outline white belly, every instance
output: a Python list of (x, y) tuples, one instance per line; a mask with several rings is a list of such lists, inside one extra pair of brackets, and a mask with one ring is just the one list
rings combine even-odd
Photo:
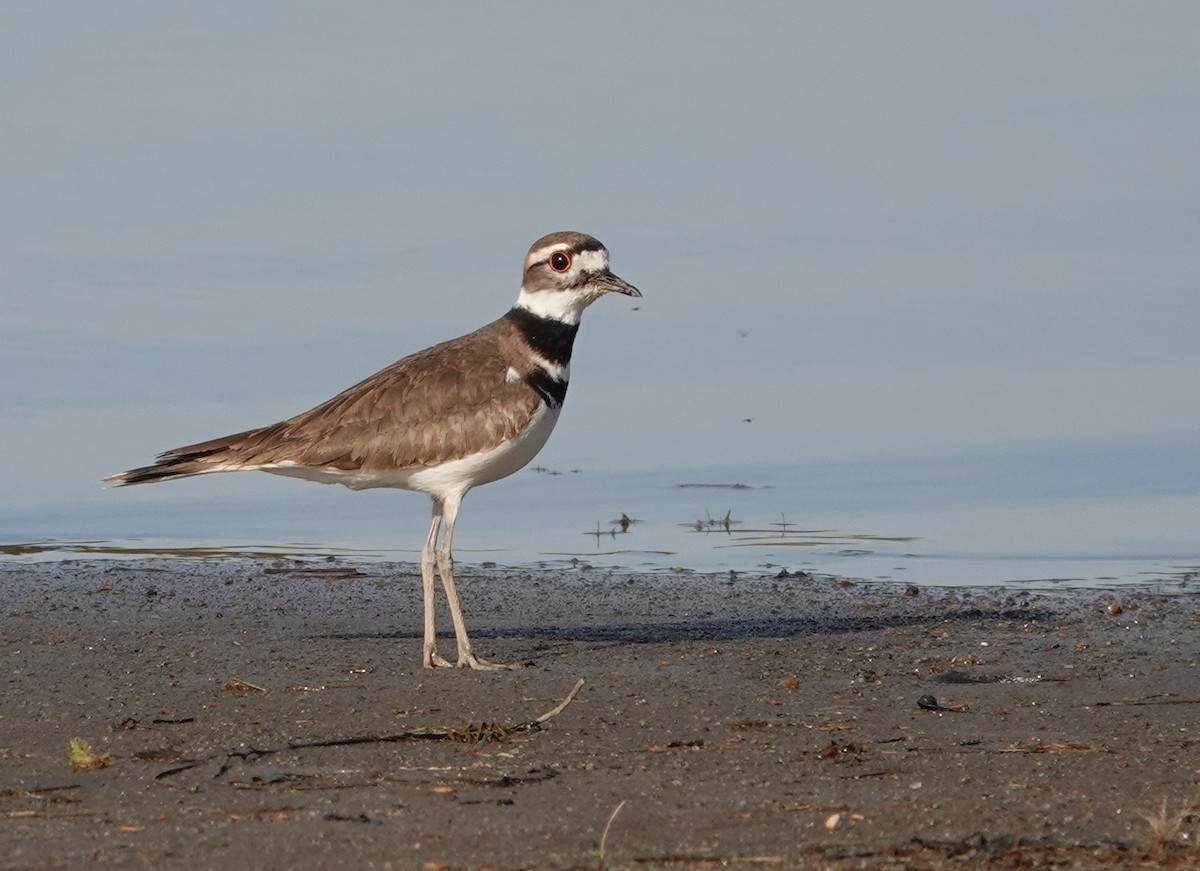
[(492, 449), (434, 466), (389, 470), (341, 470), (333, 468), (292, 465), (282, 465), (262, 470), (277, 474), (325, 483), (339, 483), (352, 489), (395, 488), (418, 491), (441, 497), (453, 493), (461, 494), (475, 486), (491, 482), (512, 474), (527, 465), (545, 444), (557, 421), (560, 409), (543, 405), (532, 417), (529, 424), (516, 439)]

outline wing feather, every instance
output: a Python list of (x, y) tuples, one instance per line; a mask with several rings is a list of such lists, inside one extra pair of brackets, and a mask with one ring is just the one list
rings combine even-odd
[[(271, 425), (166, 451), (156, 459), (155, 465), (112, 476), (114, 483), (137, 483), (222, 470), (271, 467), (286, 464), (364, 471), (421, 468), (495, 447), (519, 434), (538, 407), (540, 399), (523, 381), (534, 366), (510, 320), (503, 318), (477, 331), (406, 357), (302, 414)], [(515, 369), (522, 378), (509, 378), (510, 369)]]

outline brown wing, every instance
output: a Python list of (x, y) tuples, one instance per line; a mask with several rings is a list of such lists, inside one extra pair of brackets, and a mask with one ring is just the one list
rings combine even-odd
[[(536, 409), (540, 398), (522, 380), (532, 365), (511, 323), (503, 318), (475, 332), (406, 357), (307, 412), (272, 425), (168, 451), (157, 458), (155, 465), (108, 478), (116, 483), (138, 483), (231, 468), (251, 468), (288, 463), (351, 470), (400, 469), (426, 466), (491, 448), (518, 434)], [(510, 367), (521, 377), (509, 378)]]
[(394, 469), (427, 466), (494, 447), (520, 433), (537, 406), (538, 398), (524, 383), (507, 378), (509, 368), (519, 361), (504, 353), (501, 331), (494, 325), (455, 341), (446, 343), (405, 358), (310, 411), (263, 430), (248, 456), (254, 463), (290, 460), (302, 465), (331, 466), (342, 469)]

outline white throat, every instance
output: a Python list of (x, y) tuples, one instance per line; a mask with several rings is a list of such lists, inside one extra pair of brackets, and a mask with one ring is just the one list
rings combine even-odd
[(582, 312), (587, 306), (590, 300), (568, 291), (546, 291), (530, 292), (522, 288), (515, 305), (541, 317), (558, 321), (570, 325), (577, 325), (580, 321)]

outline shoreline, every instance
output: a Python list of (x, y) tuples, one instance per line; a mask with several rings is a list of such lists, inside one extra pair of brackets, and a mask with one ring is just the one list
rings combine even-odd
[[(1200, 598), (1194, 589), (1046, 590), (908, 587), (786, 573), (771, 577), (462, 567), (460, 589), (476, 649), (484, 657), (531, 663), (517, 672), (481, 673), (420, 669), (420, 592), (415, 565), (330, 561), (148, 559), (0, 564), (6, 599), (0, 655), (9, 700), (0, 713), (0, 807), (8, 842), (0, 868), (157, 865), (311, 867), (478, 868), (907, 867), (1119, 867), (1148, 859), (1185, 868), (1198, 862), (1200, 760), (1194, 725), (1200, 709)], [(113, 764), (96, 770), (73, 770), (67, 762), (68, 740), (82, 736)], [(560, 704), (581, 678), (584, 686), (551, 720), (521, 729)], [(931, 694), (941, 710), (918, 707)]]

